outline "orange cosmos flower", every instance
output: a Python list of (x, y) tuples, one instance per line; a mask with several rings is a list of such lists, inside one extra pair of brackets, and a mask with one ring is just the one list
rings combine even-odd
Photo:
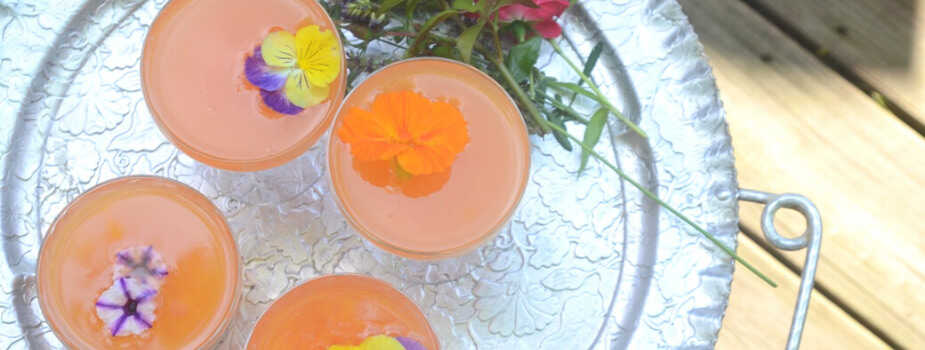
[(442, 172), (449, 169), (457, 156), (465, 147), (469, 140), (467, 125), (459, 109), (448, 103), (440, 101), (433, 101), (417, 93), (409, 91), (380, 93), (375, 97), (370, 110), (353, 107), (348, 110), (337, 133), (338, 137), (344, 142), (350, 145), (351, 153), (356, 160), (367, 162), (395, 159), (402, 170), (412, 175), (425, 175)]

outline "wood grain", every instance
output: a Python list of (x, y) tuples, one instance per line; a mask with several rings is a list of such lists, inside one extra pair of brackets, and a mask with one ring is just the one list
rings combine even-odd
[[(784, 349), (786, 342), (799, 284), (799, 276), (790, 271), (753, 241), (744, 235), (740, 235), (738, 252), (781, 285), (777, 289), (770, 288), (759, 279), (752, 275), (745, 269), (738, 266), (734, 275), (729, 305), (716, 348), (722, 350), (757, 349)], [(815, 293), (811, 300), (810, 309), (801, 344), (803, 349), (860, 349), (869, 350), (889, 348), (886, 344), (859, 324), (821, 294)]]
[[(900, 346), (925, 350), (925, 281), (925, 162), (925, 140), (819, 61), (740, 2), (724, 0), (691, 1), (681, 1), (707, 51), (725, 104), (733, 141), (740, 186), (774, 192), (796, 192), (805, 194), (816, 203), (822, 214), (825, 231), (817, 282), (837, 300)], [(760, 205), (743, 205), (741, 211), (742, 222), (750, 231), (759, 232)], [(777, 226), (785, 232), (801, 232), (804, 226), (802, 220), (788, 215)], [(791, 264), (802, 266), (804, 252), (784, 254)]]
[(769, 10), (776, 16), (783, 19), (814, 43), (821, 46), (822, 53), (845, 65), (875, 89), (887, 96), (921, 123), (925, 125), (925, 2), (914, 0), (750, 0)]

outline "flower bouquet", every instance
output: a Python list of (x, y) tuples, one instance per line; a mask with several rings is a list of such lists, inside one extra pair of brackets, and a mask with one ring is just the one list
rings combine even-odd
[[(556, 20), (572, 4), (566, 0), (452, 0), (425, 1), (413, 0), (329, 0), (322, 3), (338, 25), (345, 42), (350, 72), (347, 86), (352, 86), (360, 76), (392, 60), (388, 55), (378, 61), (370, 52), (383, 45), (393, 50), (402, 50), (406, 58), (422, 56), (437, 56), (468, 63), (492, 77), (513, 96), (523, 115), (529, 131), (533, 134), (554, 137), (564, 150), (580, 152), (579, 174), (584, 170), (590, 158), (595, 158), (621, 178), (700, 233), (726, 253), (770, 285), (777, 287), (775, 283), (692, 220), (668, 204), (594, 150), (609, 118), (617, 118), (634, 137), (647, 138), (647, 134), (615, 106), (591, 77), (606, 46), (598, 42), (586, 56), (569, 41), (560, 39), (563, 30)], [(546, 74), (537, 66), (541, 51), (550, 48), (571, 70), (574, 76), (571, 80)], [(574, 124), (585, 128), (581, 138), (572, 135), (569, 131)], [(562, 48), (562, 42), (571, 46), (573, 53), (569, 54)]]

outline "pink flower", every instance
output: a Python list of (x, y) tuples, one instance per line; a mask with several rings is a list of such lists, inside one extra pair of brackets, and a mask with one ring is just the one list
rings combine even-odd
[(554, 20), (559, 16), (568, 8), (569, 4), (568, 0), (532, 0), (539, 8), (532, 8), (522, 5), (517, 4), (501, 7), (498, 12), (498, 19), (503, 22), (524, 21), (530, 23), (533, 29), (545, 38), (549, 39), (557, 37), (561, 35), (562, 29)]

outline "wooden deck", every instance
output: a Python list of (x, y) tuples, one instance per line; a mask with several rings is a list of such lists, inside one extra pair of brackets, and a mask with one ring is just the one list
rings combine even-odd
[[(824, 230), (821, 259), (803, 342), (803, 349), (925, 349), (925, 0), (681, 0), (709, 56), (727, 112), (741, 187), (771, 191), (803, 193), (817, 204), (822, 214)], [(805, 252), (784, 253), (768, 248), (760, 232), (760, 205), (742, 204), (739, 252), (782, 284), (773, 290), (741, 267), (736, 270), (731, 299), (717, 348), (721, 349), (782, 349), (785, 343)], [(802, 232), (806, 224), (797, 214), (781, 215), (776, 226), (786, 232)]]

